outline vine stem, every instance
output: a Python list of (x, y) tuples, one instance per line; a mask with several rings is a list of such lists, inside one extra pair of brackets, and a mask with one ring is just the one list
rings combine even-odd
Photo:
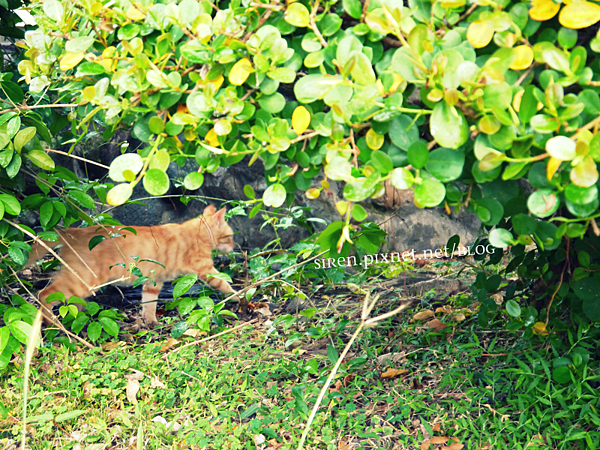
[(572, 139), (576, 138), (580, 132), (587, 130), (591, 128), (592, 128), (598, 124), (600, 124), (600, 114), (598, 117), (589, 122), (585, 125), (579, 128), (576, 132), (576, 133), (571, 136)]
[(70, 107), (75, 107), (80, 106), (77, 104), (52, 104), (48, 105), (41, 105), (23, 106), (19, 106), (12, 108), (1, 110), (0, 109), (0, 114), (16, 111), (23, 111), (37, 109), (47, 108)]
[(85, 158), (81, 157), (61, 151), (57, 150), (50, 149), (46, 149), (47, 152), (50, 152), (60, 154), (66, 156), (92, 164), (103, 168), (108, 170), (111, 168), (107, 166), (106, 165), (89, 160)]

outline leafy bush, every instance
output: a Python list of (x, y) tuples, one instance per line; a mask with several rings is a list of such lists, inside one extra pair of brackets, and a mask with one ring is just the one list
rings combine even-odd
[[(3, 192), (0, 196), (0, 215), (18, 216), (23, 208), (39, 211), (42, 227), (47, 231), (62, 219), (66, 226), (82, 218), (90, 224), (111, 219), (88, 215), (97, 202), (121, 205), (130, 199), (133, 187), (141, 182), (150, 195), (163, 195), (169, 188), (168, 163), (195, 160), (199, 168), (185, 177), (184, 188), (195, 191), (203, 184), (204, 174), (249, 159), (248, 165), (262, 158), (268, 187), (260, 200), (247, 190), (256, 207), (290, 205), (298, 189), (314, 200), (333, 180), (344, 183), (344, 199), (336, 205), (344, 220), (331, 224), (318, 243), (334, 257), (348, 253), (356, 227), (351, 222), (367, 218), (360, 202), (384, 195), (384, 182), (389, 180), (397, 189), (413, 189), (417, 207), (443, 206), (449, 214), (464, 208), (480, 217), (492, 246), (511, 247), (512, 259), (506, 273), (516, 270), (522, 279), (510, 285), (505, 300), (521, 292), (540, 313), (540, 320), (522, 322), (532, 332), (547, 333), (551, 305), (557, 313), (568, 307), (576, 323), (600, 320), (599, 277), (595, 257), (598, 247), (598, 163), (600, 156), (599, 38), (585, 29), (600, 19), (596, 3), (576, 2), (561, 7), (550, 0), (482, 2), (470, 5), (463, 0), (442, 2), (383, 0), (302, 1), (261, 3), (244, 1), (100, 2), (47, 1), (30, 4), (39, 26), (25, 33), (23, 58), (18, 64), (19, 80), (10, 73), (3, 73), (0, 84), (10, 108), (0, 116), (0, 161)], [(124, 127), (146, 146), (135, 153), (125, 153), (111, 161), (109, 175), (114, 183), (83, 180), (56, 164), (46, 149), (61, 142), (74, 146), (100, 130), (105, 140)], [(0, 229), (8, 255), (3, 265), (21, 268), (28, 250), (21, 229), (3, 225)], [(486, 284), (480, 280), (473, 290), (483, 300), (485, 312), (494, 309)], [(43, 193), (25, 196), (26, 177), (32, 177)], [(369, 250), (369, 231), (362, 225), (362, 248)], [(526, 253), (524, 247), (534, 242), (539, 251)], [(8, 281), (13, 272), (4, 270), (1, 276)], [(27, 98), (18, 82), (28, 84)], [(516, 318), (514, 302), (506, 305)], [(372, 245), (380, 238), (372, 231)]]

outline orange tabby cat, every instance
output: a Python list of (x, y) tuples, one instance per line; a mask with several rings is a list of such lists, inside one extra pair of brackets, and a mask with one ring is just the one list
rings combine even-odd
[[(151, 278), (143, 285), (142, 304), (142, 315), (148, 327), (158, 325), (156, 314), (156, 301), (164, 281), (171, 280), (183, 274), (196, 273), (202, 280), (207, 281), (207, 275), (217, 273), (213, 265), (211, 250), (217, 249), (224, 252), (230, 252), (234, 249), (233, 232), (224, 220), (225, 208), (218, 211), (211, 205), (205, 208), (202, 216), (180, 224), (168, 224), (150, 227), (132, 227), (137, 231), (137, 235), (123, 229), (120, 233), (125, 237), (107, 238), (90, 251), (88, 245), (91, 238), (96, 235), (108, 236), (106, 230), (95, 226), (86, 228), (70, 228), (59, 232), (60, 242), (45, 242), (50, 248), (62, 243), (61, 255), (64, 260), (89, 286), (93, 288), (124, 277), (129, 279), (119, 282), (131, 284), (137, 277), (132, 275), (124, 268), (115, 264), (124, 263), (127, 268), (139, 255), (139, 260), (150, 259), (163, 263), (164, 267), (153, 262), (144, 261), (137, 264), (143, 275)], [(62, 292), (67, 300), (73, 295), (84, 299), (93, 293), (67, 268), (63, 266), (50, 285), (38, 293), (46, 325), (52, 323), (51, 312), (46, 310), (59, 302), (48, 304), (45, 299), (52, 293)], [(236, 293), (226, 281), (216, 278), (209, 278), (208, 284), (225, 294)], [(48, 251), (39, 244), (35, 244), (27, 266), (31, 265)], [(106, 227), (111, 232), (118, 231), (112, 227)]]

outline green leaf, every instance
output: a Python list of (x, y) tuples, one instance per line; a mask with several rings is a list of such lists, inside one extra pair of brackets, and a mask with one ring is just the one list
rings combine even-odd
[(41, 150), (32, 150), (27, 153), (26, 157), (35, 165), (40, 168), (44, 170), (50, 171), (55, 169), (55, 164), (51, 157), (48, 154)]
[(94, 38), (90, 36), (85, 36), (83, 37), (77, 37), (70, 40), (65, 44), (65, 51), (72, 53), (76, 53), (85, 52), (94, 42)]
[[(48, 201), (43, 204), (40, 209), (40, 222), (43, 227), (46, 228), (51, 219), (54, 212), (54, 210), (52, 202)], [(4, 212), (3, 210), (2, 213)]]
[(152, 195), (163, 195), (169, 190), (170, 184), (169, 178), (165, 172), (158, 169), (149, 169), (144, 176), (143, 181), (143, 185), (146, 191)]
[(290, 68), (284, 67), (279, 67), (281, 68), (276, 68), (268, 72), (268, 76), (274, 80), (278, 81), (282, 83), (287, 83), (285, 84), (293, 83), (296, 77), (296, 71)]
[(20, 214), (21, 210), (21, 205), (16, 198), (8, 194), (0, 194), (0, 199), (4, 204), (4, 209), (6, 213), (16, 216)]
[(395, 188), (400, 189), (410, 189), (415, 182), (414, 177), (410, 171), (404, 168), (396, 168), (392, 173), (391, 181)]
[(334, 346), (330, 344), (328, 344), (327, 349), (327, 355), (329, 360), (331, 364), (335, 364), (339, 358), (339, 356), (338, 352)]
[(285, 201), (286, 197), (286, 191), (284, 186), (279, 183), (277, 183), (268, 187), (265, 191), (263, 195), (263, 201), (266, 206), (278, 207), (282, 205)]
[(357, 222), (361, 222), (365, 220), (368, 216), (366, 211), (363, 206), (359, 204), (354, 204), (356, 205), (353, 205), (352, 213), (353, 219), (357, 221)]
[(322, 99), (336, 86), (343, 82), (343, 78), (339, 76), (331, 76), (312, 74), (301, 78), (294, 84), (294, 93), (298, 101), (305, 103), (311, 103), (317, 100)]
[(27, 128), (20, 130), (17, 134), (14, 139), (14, 145), (16, 152), (20, 152), (23, 147), (34, 137), (37, 131), (36, 127), (27, 127)]
[(89, 249), (90, 251), (103, 241), (107, 238), (106, 237), (101, 235), (96, 235), (91, 238), (88, 244)]
[(566, 187), (564, 192), (567, 200), (577, 205), (584, 205), (589, 204), (598, 199), (598, 190), (597, 186), (585, 187), (581, 187), (571, 183)]
[(286, 105), (286, 101), (282, 94), (278, 92), (273, 94), (265, 96), (265, 95), (261, 96), (258, 100), (258, 105), (266, 111), (272, 114), (276, 114), (282, 111)]
[(85, 208), (95, 209), (95, 204), (93, 198), (89, 195), (83, 192), (76, 189), (73, 189), (68, 192), (68, 196), (81, 206)]
[(437, 180), (431, 179), (423, 178), (422, 183), (415, 188), (415, 205), (419, 207), (419, 208), (432, 207), (439, 205), (444, 200), (446, 193), (445, 186)]
[(244, 185), (243, 190), (244, 194), (250, 199), (254, 199), (255, 197), (255, 192), (253, 188), (249, 185)]
[(0, 152), (0, 165), (2, 168), (6, 168), (10, 163), (13, 157), (14, 152), (12, 149), (8, 149)]
[(513, 317), (517, 318), (521, 316), (521, 308), (518, 303), (514, 300), (511, 300), (507, 301), (506, 306), (507, 313)]
[(422, 140), (418, 140), (409, 147), (407, 155), (408, 157), (408, 162), (416, 169), (420, 169), (424, 167), (428, 162), (430, 155), (429, 151), (426, 144)]
[(512, 223), (514, 231), (518, 235), (530, 235), (534, 233), (537, 228), (537, 224), (536, 220), (532, 217), (525, 214), (518, 214), (512, 217)]
[(392, 142), (398, 147), (403, 150), (408, 151), (412, 144), (419, 140), (419, 129), (408, 115), (403, 115), (393, 119), (390, 123), (389, 136)]
[(495, 199), (489, 198), (481, 198), (476, 201), (477, 205), (477, 213), (480, 219), (485, 225), (492, 226), (497, 225), (501, 221), (504, 214), (504, 209), (501, 203)]
[(187, 175), (184, 180), (184, 185), (186, 189), (190, 190), (194, 190), (198, 189), (202, 186), (204, 179), (204, 174), (197, 172), (192, 172)]
[(382, 175), (386, 175), (393, 170), (394, 170), (394, 166), (391, 159), (387, 154), (382, 151), (373, 151), (371, 155), (371, 163), (374, 168), (379, 171)]
[(371, 62), (367, 56), (361, 52), (356, 52), (350, 57), (354, 59), (354, 64), (351, 73), (353, 79), (358, 83), (364, 85), (368, 85), (376, 82), (376, 77)]
[(100, 323), (96, 322), (93, 322), (88, 325), (87, 330), (87, 334), (89, 339), (93, 342), (97, 341), (100, 337), (102, 332), (102, 327)]
[(450, 149), (440, 148), (429, 153), (429, 160), (426, 164), (425, 167), (430, 174), (444, 183), (458, 179), (462, 174), (465, 161), (465, 156), (463, 152)]
[(343, 5), (344, 9), (349, 15), (355, 19), (360, 19), (360, 18), (362, 14), (362, 5), (360, 1), (358, 0), (343, 0)]
[(189, 274), (180, 278), (176, 283), (173, 291), (173, 295), (174, 299), (176, 299), (187, 293), (192, 286), (197, 282), (198, 278), (198, 274)]
[(555, 382), (562, 384), (566, 384), (571, 382), (571, 370), (566, 366), (562, 366), (555, 368), (552, 373), (552, 377)]
[(285, 21), (296, 27), (307, 27), (309, 24), (310, 14), (307, 8), (302, 4), (300, 2), (289, 5), (284, 14)]
[(148, 126), (151, 132), (155, 134), (159, 134), (163, 132), (165, 127), (165, 124), (163, 120), (157, 116), (155, 116), (150, 118), (148, 122)]
[(111, 336), (116, 338), (117, 337), (120, 330), (119, 326), (115, 320), (109, 317), (99, 317), (98, 321), (99, 321), (103, 328), (105, 332)]
[(542, 218), (547, 217), (555, 213), (560, 205), (560, 200), (556, 193), (548, 189), (539, 189), (529, 196), (527, 203), (529, 210), (533, 214)]
[(22, 163), (22, 159), (20, 155), (15, 153), (10, 163), (6, 169), (7, 174), (10, 179), (14, 178), (18, 173), (21, 167)]
[(467, 141), (469, 134), (469, 130), (467, 122), (462, 112), (451, 106), (447, 105), (445, 100), (436, 104), (430, 119), (430, 133), (441, 147), (455, 149), (461, 146)]

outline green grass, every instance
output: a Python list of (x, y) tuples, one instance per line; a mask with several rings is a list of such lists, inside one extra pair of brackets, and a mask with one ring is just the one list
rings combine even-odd
[[(28, 446), (33, 449), (122, 448), (165, 449), (202, 448), (218, 449), (295, 448), (315, 400), (335, 360), (357, 324), (353, 321), (337, 335), (327, 321), (338, 324), (341, 316), (320, 308), (312, 322), (295, 321), (287, 330), (272, 327), (273, 316), (223, 336), (177, 351), (163, 348), (169, 336), (153, 332), (136, 335), (137, 345), (124, 342), (105, 345), (104, 353), (79, 347), (75, 353), (48, 343), (35, 358), (31, 371), (28, 413)], [(410, 320), (417, 308), (363, 331), (340, 370), (313, 423), (305, 449), (415, 449), (432, 436), (455, 438), (468, 449), (533, 449), (537, 448), (576, 449), (600, 447), (599, 385), (595, 328), (575, 335), (553, 336), (566, 342), (562, 348), (544, 336), (525, 341), (521, 331), (511, 332), (500, 329), (481, 329), (474, 314), (455, 324), (439, 315), (450, 326), (439, 334), (423, 327), (424, 323)], [(0, 443), (5, 447), (20, 438), (23, 367), (18, 362), (2, 376), (0, 388), (4, 410), (0, 410)], [(334, 331), (317, 342), (306, 337), (286, 348), (284, 343), (297, 332), (305, 336), (310, 329)], [(571, 359), (571, 379), (557, 383), (555, 371), (565, 357)], [(380, 376), (389, 367), (408, 370), (406, 374), (389, 379)], [(398, 357), (395, 363), (378, 365), (378, 356), (390, 353)], [(127, 397), (127, 385), (138, 383), (140, 388), (135, 397)], [(463, 294), (447, 304), (459, 306), (467, 300)], [(355, 318), (358, 308), (344, 310), (342, 316)], [(574, 353), (593, 355), (590, 359), (574, 357)], [(332, 307), (340, 304), (340, 299), (330, 297)], [(383, 310), (392, 309), (394, 301), (387, 303)], [(194, 340), (184, 335), (182, 343)], [(170, 428), (152, 419), (170, 423)], [(173, 430), (175, 420), (182, 428)]]

